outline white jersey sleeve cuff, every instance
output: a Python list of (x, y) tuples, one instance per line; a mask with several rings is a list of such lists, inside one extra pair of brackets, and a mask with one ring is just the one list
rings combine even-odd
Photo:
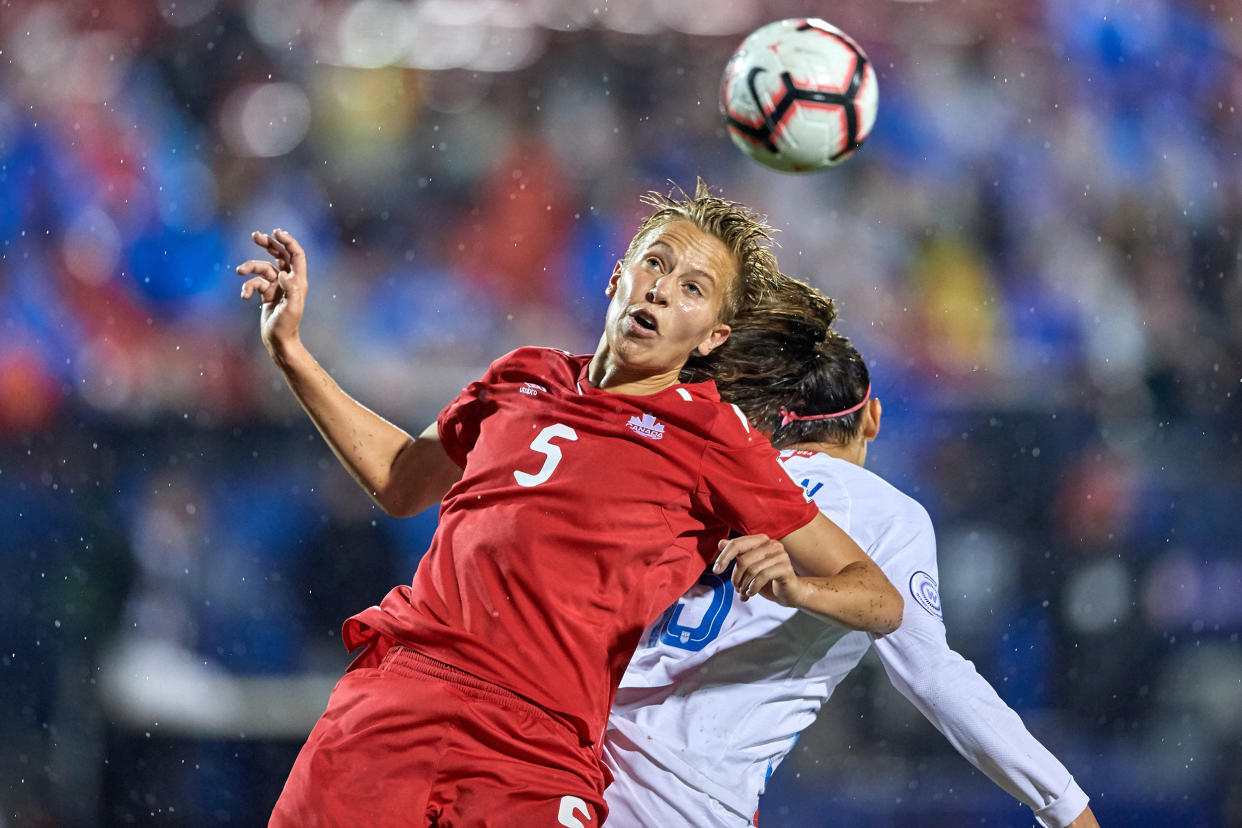
[(1088, 806), (1089, 798), (1077, 783), (1071, 778), (1066, 789), (1050, 804), (1034, 812), (1035, 817), (1041, 828), (1064, 828), (1080, 815)]

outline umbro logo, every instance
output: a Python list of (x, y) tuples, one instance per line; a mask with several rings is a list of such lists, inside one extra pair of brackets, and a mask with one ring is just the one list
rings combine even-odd
[(539, 391), (547, 392), (547, 389), (540, 385), (530, 382), (524, 382), (522, 387), (519, 387), (519, 392), (530, 396), (537, 396)]
[(662, 438), (664, 435), (665, 426), (657, 421), (654, 416), (648, 413), (644, 413), (641, 418), (636, 416), (632, 416), (627, 423), (627, 427), (644, 437), (657, 440)]

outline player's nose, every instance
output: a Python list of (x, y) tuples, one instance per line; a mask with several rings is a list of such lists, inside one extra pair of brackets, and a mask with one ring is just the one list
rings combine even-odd
[(656, 304), (666, 304), (668, 300), (668, 287), (670, 280), (667, 274), (657, 277), (653, 280), (646, 293), (645, 297), (647, 301)]

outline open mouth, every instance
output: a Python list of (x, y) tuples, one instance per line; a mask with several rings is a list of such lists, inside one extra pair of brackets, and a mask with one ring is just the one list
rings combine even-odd
[(657, 330), (657, 324), (654, 317), (648, 312), (644, 310), (637, 310), (631, 315), (637, 325), (642, 328), (654, 332)]

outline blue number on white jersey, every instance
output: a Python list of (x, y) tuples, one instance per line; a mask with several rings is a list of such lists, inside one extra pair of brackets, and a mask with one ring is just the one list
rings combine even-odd
[[(701, 620), (694, 626), (685, 626), (680, 623), (683, 613), (691, 602), (684, 598), (670, 607), (660, 618), (648, 639), (649, 646), (657, 641), (670, 646), (692, 651), (700, 651), (718, 635), (726, 617), (733, 604), (734, 589), (728, 577), (728, 570), (723, 578), (706, 570), (696, 583), (711, 589), (710, 600)], [(696, 608), (708, 600), (708, 595), (700, 595), (691, 600)]]

